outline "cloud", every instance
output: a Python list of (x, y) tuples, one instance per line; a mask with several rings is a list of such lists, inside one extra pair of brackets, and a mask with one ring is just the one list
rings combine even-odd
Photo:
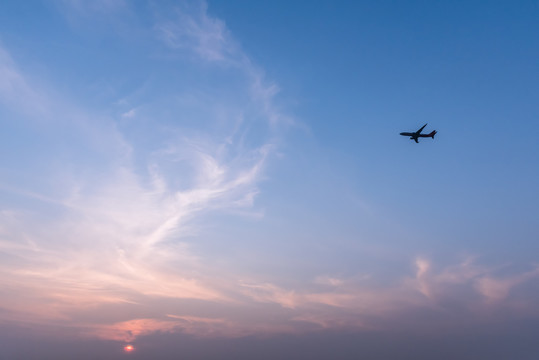
[(275, 285), (269, 283), (257, 284), (249, 284), (245, 283), (240, 285), (245, 288), (244, 293), (252, 299), (261, 302), (276, 303), (280, 305), (285, 308), (295, 309), (298, 299), (294, 291), (292, 290), (285, 290)]
[(168, 14), (162, 17), (155, 27), (158, 36), (171, 50), (183, 50), (195, 57), (195, 61), (203, 60), (213, 64), (240, 70), (248, 79), (251, 92), (251, 98), (257, 107), (257, 111), (262, 113), (263, 117), (273, 125), (292, 125), (297, 126), (298, 122), (291, 116), (280, 110), (276, 105), (274, 100), (280, 90), (277, 84), (267, 81), (263, 70), (253, 63), (233, 37), (223, 21), (209, 15), (207, 11), (207, 3), (203, 1), (182, 3), (176, 7), (172, 17)]
[(135, 116), (137, 112), (138, 111), (134, 108), (125, 112), (120, 116), (123, 118), (131, 118)]
[(512, 289), (516, 286), (539, 277), (539, 267), (537, 267), (530, 271), (515, 275), (501, 278), (496, 278), (489, 275), (479, 278), (475, 282), (475, 286), (477, 290), (491, 302), (503, 300), (508, 297)]
[[(287, 289), (271, 283), (259, 283), (241, 284), (248, 289), (243, 292), (253, 300), (262, 303), (274, 303), (285, 309), (293, 309), (291, 320), (310, 323), (321, 329), (387, 329), (387, 326), (402, 327), (411, 326), (415, 320), (407, 318), (405, 314), (416, 313), (431, 313), (445, 325), (460, 326), (466, 322), (482, 322), (485, 316), (491, 321), (503, 318), (496, 313), (502, 309), (517, 317), (525, 318), (534, 313), (535, 301), (522, 303), (522, 299), (510, 299), (511, 292), (517, 285), (536, 280), (539, 275), (537, 269), (511, 276), (493, 275), (500, 270), (479, 265), (469, 257), (460, 263), (451, 265), (434, 272), (431, 262), (424, 258), (417, 258), (415, 264), (417, 269), (414, 277), (403, 276), (398, 278), (394, 286), (381, 286), (372, 282), (372, 277), (355, 277), (350, 279), (321, 276), (315, 278), (311, 284)], [(433, 330), (443, 325), (427, 321), (429, 328)], [(452, 314), (454, 319), (445, 319), (446, 314)]]
[(247, 61), (247, 58), (231, 35), (223, 21), (219, 19), (209, 16), (207, 12), (207, 3), (200, 1), (180, 3), (174, 10), (176, 17), (171, 20), (164, 20), (156, 25), (156, 30), (160, 38), (170, 47), (174, 49), (186, 50), (194, 53), (204, 60), (223, 64), (241, 66)]
[[(233, 41), (222, 22), (208, 16), (204, 5), (193, 13), (182, 13), (181, 18), (196, 37), (173, 51), (195, 52), (213, 62), (221, 62), (236, 56), (242, 62), (237, 69), (249, 79), (256, 73), (256, 81), (244, 87), (232, 110), (223, 111), (217, 95), (205, 95), (191, 104), (199, 114), (207, 115), (207, 123), (214, 123), (211, 115), (222, 111), (223, 132), (212, 134), (201, 128), (185, 128), (180, 124), (163, 137), (160, 129), (167, 128), (157, 108), (164, 104), (149, 101), (133, 106), (116, 119), (102, 112), (70, 104), (69, 98), (51, 97), (52, 88), (36, 86), (31, 76), (22, 72), (6, 50), (0, 48), (0, 97), (18, 111), (26, 108), (28, 102), (48, 110), (47, 123), (51, 136), (44, 143), (62, 144), (62, 161), (57, 164), (57, 151), (42, 152), (44, 166), (38, 177), (49, 186), (4, 183), (2, 188), (19, 200), (0, 209), (0, 250), (5, 259), (0, 266), (0, 282), (3, 286), (0, 320), (34, 324), (47, 324), (69, 328), (91, 328), (90, 334), (109, 334), (115, 339), (122, 336), (113, 334), (130, 332), (132, 338), (150, 331), (179, 329), (196, 332), (197, 326), (211, 323), (193, 315), (177, 315), (171, 318), (141, 318), (133, 314), (131, 319), (107, 324), (91, 324), (76, 321), (77, 315), (111, 304), (149, 306), (157, 299), (192, 300), (224, 304), (237, 302), (231, 281), (218, 267), (208, 266), (206, 259), (192, 250), (192, 243), (184, 240), (198, 233), (193, 220), (213, 212), (234, 209), (248, 210), (253, 206), (265, 165), (275, 148), (276, 133), (268, 133), (264, 124), (252, 124), (260, 120), (267, 124), (274, 121), (273, 91), (256, 93), (265, 88), (264, 81)], [(88, 5), (74, 0), (64, 4), (71, 12), (104, 11), (110, 14), (122, 9), (126, 4), (103, 1)], [(157, 140), (150, 147), (128, 134), (141, 124), (132, 120), (151, 117), (153, 127), (144, 134)], [(20, 176), (34, 176), (38, 165), (29, 163), (17, 170)], [(32, 111), (30, 122), (42, 113)], [(259, 135), (255, 141), (250, 140), (253, 130)], [(179, 97), (172, 91), (167, 101)], [(126, 124), (119, 123), (127, 117), (131, 121)], [(173, 31), (180, 32), (186, 29), (172, 27)], [(141, 326), (147, 330), (143, 332), (136, 330)], [(246, 116), (237, 116), (237, 109)]]

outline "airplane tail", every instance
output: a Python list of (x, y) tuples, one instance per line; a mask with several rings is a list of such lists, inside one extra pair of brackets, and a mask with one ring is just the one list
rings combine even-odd
[(434, 131), (433, 131), (429, 134), (428, 135), (428, 136), (433, 138), (434, 140), (434, 137), (437, 132), (435, 129)]

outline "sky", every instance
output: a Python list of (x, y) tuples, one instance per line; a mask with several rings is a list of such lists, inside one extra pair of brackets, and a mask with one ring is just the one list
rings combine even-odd
[[(0, 359), (359, 359), (537, 359), (539, 322), (539, 67), (539, 3), (535, 1), (252, 1), (34, 0), (0, 2)], [(436, 137), (414, 142), (398, 133), (416, 130), (428, 122), (424, 132), (438, 131)]]

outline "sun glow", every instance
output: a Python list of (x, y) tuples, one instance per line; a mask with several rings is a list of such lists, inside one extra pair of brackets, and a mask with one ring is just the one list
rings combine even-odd
[(124, 347), (124, 351), (127, 352), (132, 352), (134, 350), (134, 346), (130, 344), (129, 344), (125, 346)]

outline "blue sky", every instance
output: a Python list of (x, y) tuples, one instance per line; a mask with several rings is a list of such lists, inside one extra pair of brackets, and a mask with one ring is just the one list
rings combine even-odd
[[(529, 334), (537, 331), (539, 202), (538, 47), (538, 2), (325, 2), (179, 1), (63, 1), (5, 2), (0, 5), (0, 329), (0, 358), (118, 357), (126, 343), (136, 348), (126, 356), (137, 358), (175, 358), (180, 351), (192, 358), (251, 358), (256, 354), (272, 358), (327, 358), (321, 344), (337, 358), (432, 358), (432, 353), (447, 353), (448, 358), (535, 358), (539, 351)], [(435, 140), (423, 138), (418, 145), (398, 133), (415, 130), (427, 122), (426, 131), (438, 130)]]

